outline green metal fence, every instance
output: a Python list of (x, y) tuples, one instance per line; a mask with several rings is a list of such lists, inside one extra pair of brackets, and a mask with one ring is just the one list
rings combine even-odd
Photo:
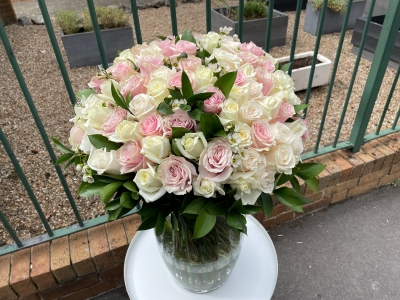
[[(400, 107), (398, 110), (395, 119), (391, 128), (381, 130), (387, 110), (392, 99), (400, 73), (400, 66), (397, 71), (375, 134), (366, 135), (367, 126), (373, 110), (395, 42), (400, 24), (400, 0), (391, 0), (386, 16), (371, 67), (361, 99), (350, 137), (347, 141), (339, 142), (339, 138), (357, 73), (369, 26), (376, 0), (372, 0), (357, 57), (341, 115), (338, 124), (335, 137), (330, 146), (320, 147), (320, 143), (323, 132), (341, 54), (351, 7), (353, 1), (350, 0), (346, 12), (331, 76), (316, 141), (313, 150), (302, 155), (303, 160), (340, 149), (347, 148), (355, 152), (360, 150), (361, 145), (365, 142), (400, 130), (400, 126), (396, 125), (400, 116)], [(51, 229), (30, 185), (2, 129), (0, 127), (0, 140), (9, 157), (37, 212), (47, 233), (28, 240), (21, 241), (0, 209), (0, 219), (15, 243), (0, 248), (0, 255), (8, 253), (42, 242), (66, 235), (107, 222), (107, 215), (99, 217), (84, 222), (81, 217), (77, 208), (73, 197), (60, 167), (55, 167), (57, 173), (76, 218), (77, 224), (56, 230)], [(3, 26), (0, 21), (0, 36), (4, 47), (26, 101), (51, 159), (54, 163), (57, 159), (36, 109)], [(43, 16), (48, 34), (72, 105), (76, 102), (74, 92), (57, 41), (44, 0), (37, 0)], [(322, 35), (322, 31), (328, 0), (324, 0), (315, 44), (310, 76), (304, 102), (309, 103), (310, 99), (312, 82)], [(90, 12), (104, 69), (108, 66), (97, 20), (93, 0), (86, 0)], [(291, 43), (290, 59), (292, 62), (296, 51), (296, 47), (302, 3), (307, 0), (300, 0), (297, 4), (297, 9), (295, 15), (293, 37)], [(135, 0), (130, 0), (137, 43), (142, 43), (142, 36), (137, 8)], [(175, 0), (170, 0), (170, 7), (172, 31), (173, 35), (178, 35)], [(238, 38), (242, 38), (244, 0), (239, 0)], [(206, 30), (211, 31), (211, 0), (206, 0)], [(265, 49), (268, 53), (270, 47), (270, 38), (272, 18), (268, 18)], [(269, 0), (269, 16), (273, 15), (274, 0)], [(289, 74), (293, 73), (290, 67)]]

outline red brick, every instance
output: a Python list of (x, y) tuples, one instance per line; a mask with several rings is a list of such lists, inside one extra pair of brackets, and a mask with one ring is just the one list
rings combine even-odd
[(19, 300), (39, 300), (41, 299), (36, 292), (35, 294), (27, 295), (29, 296), (20, 297)]
[(129, 243), (131, 242), (137, 231), (137, 230), (141, 223), (141, 219), (139, 215), (133, 214), (135, 215), (126, 216), (128, 217), (123, 218), (123, 221), (125, 229), (128, 242)]
[(325, 195), (326, 190), (321, 190), (323, 191), (320, 191), (316, 193), (309, 195), (306, 196), (307, 198), (313, 202), (320, 201), (318, 200), (322, 199)]
[(92, 261), (89, 249), (87, 231), (83, 229), (83, 231), (75, 233), (70, 236), (70, 241), (71, 259), (72, 265), (78, 277), (83, 277), (90, 274), (97, 272)]
[(400, 171), (400, 164), (396, 164), (395, 166), (394, 164), (390, 170), (389, 174), (398, 173), (396, 172)]
[(117, 279), (120, 284), (123, 285), (124, 285), (123, 274), (124, 264), (120, 264), (106, 270), (103, 270), (100, 274), (101, 279), (104, 281), (106, 281), (110, 279)]
[(54, 288), (38, 292), (43, 299), (44, 300), (48, 300), (57, 299), (66, 295), (79, 291), (84, 290), (84, 289), (95, 285), (99, 282), (97, 274), (93, 274), (83, 278), (80, 278), (71, 282), (64, 284)]
[(386, 155), (379, 150), (377, 145), (381, 144), (375, 140), (373, 140), (362, 146), (362, 149), (375, 159), (375, 162), (373, 167), (371, 171), (371, 173), (377, 172), (377, 171), (381, 170), (386, 158)]
[(365, 193), (377, 187), (378, 181), (372, 181), (361, 185), (359, 185), (350, 189), (349, 190), (347, 196), (348, 197), (350, 197)]
[(32, 249), (28, 248), (12, 253), (11, 266), (10, 284), (16, 293), (20, 296), (27, 296), (38, 291), (36, 287), (30, 278), (31, 250)]
[(377, 182), (383, 177), (387, 175), (389, 172), (389, 168), (372, 173), (369, 174), (360, 178), (359, 185), (362, 185), (368, 182), (374, 181)]
[(67, 236), (61, 238), (53, 240), (51, 243), (51, 270), (54, 276), (59, 283), (65, 283), (76, 279), (76, 276), (72, 268), (70, 261), (70, 255), (69, 240)]
[(37, 245), (31, 248), (31, 259), (32, 261), (31, 278), (36, 285), (39, 291), (46, 289), (51, 288), (57, 285), (57, 284), (51, 273), (50, 268), (50, 242)]
[(274, 227), (275, 223), (275, 218), (267, 218), (269, 219), (265, 219), (262, 223), (262, 226), (267, 230)]
[(398, 179), (400, 178), (400, 171), (391, 174), (383, 177), (379, 180), (378, 186), (387, 185), (393, 183)]
[(363, 171), (365, 163), (363, 160), (356, 156), (351, 152), (349, 150), (343, 149), (336, 152), (337, 153), (344, 157), (346, 161), (353, 165), (353, 169), (351, 174), (349, 178), (350, 180), (352, 179), (359, 178), (361, 175)]
[[(342, 172), (341, 168), (336, 165), (327, 155), (322, 155), (324, 156), (317, 157), (317, 161), (322, 164), (323, 164), (327, 165), (325, 170), (329, 172), (331, 174), (330, 179), (328, 185), (325, 187), (334, 186), (341, 181), (342, 177)], [(323, 189), (318, 189), (321, 190)]]
[(110, 267), (114, 265), (114, 261), (112, 257), (111, 251), (109, 247), (105, 226), (106, 225), (101, 225), (96, 227), (88, 229), (89, 242), (91, 255), (97, 269), (98, 270), (102, 270)]
[(372, 170), (374, 166), (375, 162), (375, 158), (370, 155), (364, 150), (366, 148), (361, 147), (360, 151), (356, 153), (353, 154), (364, 162), (364, 168), (362, 173), (361, 176), (364, 176), (370, 173)]
[(257, 213), (252, 215), (253, 217), (257, 219), (258, 222), (263, 223), (261, 222), (265, 220), (265, 213), (262, 211), (260, 211), (258, 212)]
[(333, 196), (346, 190), (346, 191), (350, 188), (357, 186), (358, 182), (359, 182), (359, 178), (355, 178), (355, 179), (350, 180), (339, 184), (333, 187), (329, 187), (326, 191), (325, 197), (326, 196)]
[(122, 220), (120, 219), (106, 224), (107, 234), (109, 244), (115, 263), (123, 263), (124, 261), (128, 246), (125, 231)]
[(378, 150), (386, 156), (383, 164), (381, 168), (381, 169), (385, 169), (391, 167), (393, 163), (393, 160), (395, 156), (396, 152), (391, 149), (385, 145), (378, 139), (373, 141), (376, 148)]
[(333, 204), (344, 200), (347, 199), (348, 190), (345, 190), (341, 192), (336, 194), (332, 195), (331, 202), (331, 204)]
[(11, 254), (7, 254), (7, 255), (0, 256), (0, 291), (1, 299), (8, 300), (13, 300), (18, 298), (14, 291), (12, 289), (9, 284), (9, 280), (11, 261)]
[(308, 204), (304, 206), (303, 205), (303, 209), (304, 213), (308, 213), (325, 207), (329, 206), (330, 202), (330, 198), (329, 197), (325, 197), (320, 200), (313, 203)]
[(275, 224), (278, 225), (282, 223), (286, 222), (294, 218), (294, 211), (290, 211), (283, 213), (277, 216), (275, 220)]
[[(318, 176), (319, 184), (318, 189), (319, 191), (324, 189), (330, 185), (331, 175), (331, 174), (328, 170), (324, 169)], [(304, 162), (311, 162), (320, 163), (314, 158), (310, 159)], [(308, 187), (306, 187), (305, 190), (305, 195), (309, 194), (311, 193)]]
[(335, 152), (328, 154), (328, 157), (341, 169), (342, 173), (342, 175), (341, 182), (345, 182), (348, 181), (353, 170), (353, 165), (344, 158), (343, 156), (336, 152)]
[(60, 300), (85, 300), (89, 298), (103, 293), (117, 287), (117, 284), (115, 280), (108, 280), (110, 281), (102, 282), (98, 283), (98, 284), (80, 291), (71, 294), (64, 297), (60, 298)]
[(281, 204), (276, 204), (278, 205), (274, 206), (271, 214), (269, 217), (273, 217), (278, 215), (286, 211), (287, 207), (285, 205)]
[(393, 134), (392, 134), (379, 139), (384, 145), (394, 151), (395, 153), (392, 164), (399, 164), (400, 162), (400, 143), (399, 134), (397, 133)]

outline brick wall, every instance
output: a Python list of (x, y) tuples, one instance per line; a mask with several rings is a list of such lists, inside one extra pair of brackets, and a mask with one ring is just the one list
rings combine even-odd
[[(124, 284), (123, 273), (123, 264), (128, 245), (135, 234), (141, 219), (135, 215), (102, 225), (4, 256), (0, 256), (0, 299), (86, 299)], [(314, 202), (304, 206), (304, 213), (299, 213), (288, 210), (285, 206), (276, 202), (271, 216), (267, 220), (261, 212), (254, 215), (260, 222), (267, 229), (318, 210), (351, 197), (367, 192), (377, 187), (390, 184), (400, 177), (400, 132), (370, 142), (364, 145), (359, 153), (354, 154), (346, 150), (341, 150), (309, 160), (327, 164), (327, 168), (319, 176), (320, 185), (318, 191), (314, 193), (301, 182), (302, 193)]]
[(0, 18), (3, 24), (5, 25), (9, 25), (17, 22), (17, 20), (12, 4), (11, 5), (11, 0), (0, 0)]

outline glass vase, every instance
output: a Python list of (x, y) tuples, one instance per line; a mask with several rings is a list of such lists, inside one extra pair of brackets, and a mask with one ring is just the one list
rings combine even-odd
[(183, 218), (179, 218), (178, 223), (179, 230), (173, 230), (170, 221), (170, 216), (166, 220), (164, 231), (162, 235), (156, 237), (161, 255), (164, 262), (174, 278), (181, 287), (195, 293), (205, 293), (216, 289), (222, 286), (227, 280), (238, 259), (241, 248), (241, 236), (233, 233), (227, 224), (226, 219), (222, 217), (218, 217), (215, 226), (209, 234), (202, 238), (191, 240), (194, 231), (188, 226)]

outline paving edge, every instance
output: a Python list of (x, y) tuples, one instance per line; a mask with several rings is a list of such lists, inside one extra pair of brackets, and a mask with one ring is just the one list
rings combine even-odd
[[(86, 299), (124, 285), (123, 266), (125, 255), (129, 244), (134, 236), (141, 221), (139, 216), (133, 215), (116, 221), (108, 223), (64, 237), (9, 254), (0, 257), (0, 300), (11, 299)], [(301, 192), (314, 202), (304, 206), (304, 213), (295, 212), (290, 210), (275, 199), (272, 214), (267, 219), (262, 212), (253, 215), (267, 230), (285, 222), (322, 209), (336, 203), (397, 181), (400, 177), (400, 133), (395, 133), (366, 143), (359, 152), (354, 154), (347, 150), (340, 150), (307, 160), (309, 162), (319, 162), (327, 165), (326, 170), (319, 175), (319, 188), (318, 192), (313, 192), (306, 186), (304, 182), (300, 181)]]

